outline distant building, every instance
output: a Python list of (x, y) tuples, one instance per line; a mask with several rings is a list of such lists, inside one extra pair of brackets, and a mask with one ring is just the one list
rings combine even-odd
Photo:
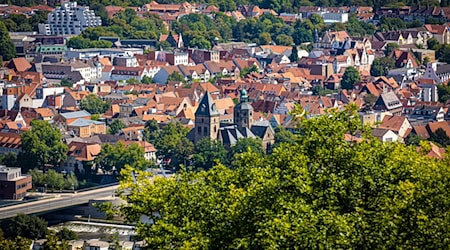
[(10, 199), (17, 200), (25, 197), (27, 190), (32, 189), (32, 177), (28, 175), (22, 175), (20, 168), (12, 168), (0, 165), (0, 199)]
[(48, 18), (47, 23), (43, 24), (39, 24), (39, 33), (45, 35), (79, 35), (84, 30), (90, 27), (102, 26), (101, 18), (95, 15), (94, 11), (90, 10), (88, 6), (78, 6), (76, 2), (63, 2), (61, 6), (55, 9), (55, 10), (48, 14)]

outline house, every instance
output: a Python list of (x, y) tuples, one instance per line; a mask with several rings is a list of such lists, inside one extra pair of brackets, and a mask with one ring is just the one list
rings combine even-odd
[(110, 79), (107, 80), (120, 81), (127, 81), (131, 79), (134, 79), (140, 82), (145, 75), (145, 67), (134, 67), (118, 66), (114, 66), (112, 69)]
[(143, 125), (139, 125), (137, 126), (130, 126), (126, 128), (121, 129), (119, 136), (121, 136), (130, 141), (142, 141), (143, 139), (144, 126)]
[(53, 120), (53, 124), (57, 127), (61, 129), (66, 129), (68, 124), (72, 123), (78, 119), (90, 119), (92, 115), (88, 112), (84, 110), (80, 111), (70, 112), (65, 113), (61, 113), (54, 116)]
[(28, 190), (32, 188), (32, 177), (29, 175), (23, 175), (20, 168), (13, 168), (0, 165), (0, 199), (4, 199), (17, 200), (21, 199), (25, 197)]
[(389, 57), (393, 59), (394, 59), (396, 68), (416, 68), (419, 66), (414, 55), (409, 51), (404, 51), (400, 50), (396, 49), (398, 50), (394, 50)]
[(62, 167), (65, 170), (69, 172), (74, 172), (78, 171), (82, 173), (85, 171), (84, 166), (89, 162), (93, 162), (96, 156), (100, 155), (101, 149), (101, 145), (97, 143), (93, 142), (87, 142), (73, 141), (68, 144), (68, 154), (67, 152), (68, 158), (64, 163)]
[(83, 118), (80, 118), (66, 125), (66, 131), (70, 132), (74, 135), (82, 138), (89, 137), (95, 134), (106, 134), (106, 124), (103, 122), (99, 121), (95, 121), (88, 119)]
[(385, 142), (396, 142), (399, 140), (399, 136), (396, 133), (389, 129), (379, 128), (374, 128), (372, 131), (372, 135), (380, 140), (380, 141)]
[(425, 24), (424, 27), (427, 31), (431, 33), (433, 37), (437, 39), (441, 44), (449, 44), (450, 42), (450, 33), (447, 26), (445, 25), (441, 25)]
[(416, 105), (410, 113), (408, 118), (413, 121), (417, 120), (422, 122), (427, 121), (444, 121), (445, 116), (445, 112), (443, 107), (439, 105), (428, 105), (425, 103), (423, 104), (416, 104)]
[(402, 116), (389, 115), (385, 115), (381, 123), (382, 124), (379, 124), (378, 128), (383, 129), (388, 129), (392, 131), (397, 134), (400, 138), (406, 138), (412, 130), (412, 127), (409, 121), (406, 117)]
[(179, 68), (183, 76), (188, 79), (194, 81), (194, 80), (198, 80), (201, 82), (208, 82), (211, 76), (211, 75), (208, 69), (202, 64), (197, 64), (199, 65), (191, 66), (179, 65)]
[(387, 92), (380, 94), (380, 95), (374, 105), (373, 109), (375, 110), (384, 111), (388, 111), (392, 113), (392, 114), (396, 116), (400, 116), (402, 114), (402, 110), (403, 106), (399, 99), (395, 93), (391, 91), (392, 92)]
[(19, 134), (15, 132), (8, 132), (4, 131), (6, 132), (0, 132), (0, 154), (14, 153), (17, 154), (21, 151), (21, 143), (22, 143), (20, 134)]
[(25, 57), (21, 57), (19, 58), (15, 58), (11, 59), (9, 63), (6, 66), (7, 68), (12, 69), (16, 72), (24, 72), (32, 68), (32, 65), (27, 61)]

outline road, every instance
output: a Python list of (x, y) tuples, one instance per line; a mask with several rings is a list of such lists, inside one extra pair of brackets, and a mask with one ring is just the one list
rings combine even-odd
[(10, 206), (0, 208), (0, 220), (13, 217), (20, 213), (27, 214), (39, 213), (41, 212), (54, 210), (66, 207), (88, 203), (91, 199), (113, 198), (115, 191), (120, 185), (114, 185), (116, 186), (111, 186), (78, 193), (72, 194), (63, 194), (59, 197), (36, 201)]

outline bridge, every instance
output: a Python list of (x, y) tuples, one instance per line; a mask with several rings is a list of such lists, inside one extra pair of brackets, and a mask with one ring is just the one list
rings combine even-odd
[(34, 214), (46, 212), (88, 203), (89, 200), (106, 198), (112, 198), (115, 194), (115, 190), (120, 186), (118, 185), (111, 186), (95, 189), (87, 191), (68, 194), (61, 194), (59, 197), (42, 200), (28, 202), (4, 207), (0, 207), (0, 220), (9, 218), (14, 217), (18, 214), (22, 213), (25, 214)]

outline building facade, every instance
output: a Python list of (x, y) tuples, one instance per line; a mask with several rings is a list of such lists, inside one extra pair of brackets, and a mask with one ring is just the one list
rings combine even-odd
[(9, 199), (16, 200), (21, 199), (26, 196), (26, 191), (32, 188), (32, 177), (28, 175), (22, 175), (20, 168), (12, 168), (4, 166), (0, 166), (0, 199)]

